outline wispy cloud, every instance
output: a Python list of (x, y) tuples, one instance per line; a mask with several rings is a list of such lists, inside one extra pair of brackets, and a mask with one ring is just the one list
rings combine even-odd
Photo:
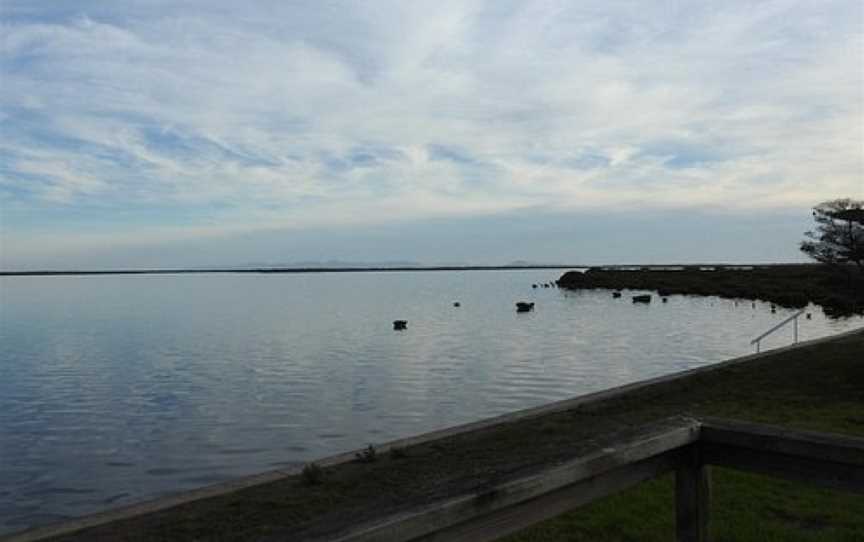
[(75, 234), (74, 220), (64, 227), (62, 217), (91, 213), (88, 224), (111, 224), (127, 237), (170, 234), (174, 223), (198, 234), (265, 228), (345, 225), (535, 209), (707, 207), (714, 208), (802, 208), (826, 198), (864, 193), (864, 95), (862, 6), (855, 1), (682, 3), (604, 2), (262, 2), (152, 3), (144, 4), (23, 2), (8, 0), (2, 10), (0, 182), (4, 237), (10, 242), (34, 232), (33, 213), (52, 213), (51, 226), (35, 228), (59, 236)]

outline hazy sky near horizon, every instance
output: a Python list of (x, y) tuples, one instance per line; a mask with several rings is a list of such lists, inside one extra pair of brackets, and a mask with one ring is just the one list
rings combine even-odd
[(859, 1), (456, 1), (84, 1), (70, 2), (2, 0), (0, 14), (0, 269), (216, 265), (322, 260), (502, 263), (519, 259), (573, 263), (801, 260), (796, 244), (809, 224), (810, 206), (837, 197), (864, 198), (864, 8)]

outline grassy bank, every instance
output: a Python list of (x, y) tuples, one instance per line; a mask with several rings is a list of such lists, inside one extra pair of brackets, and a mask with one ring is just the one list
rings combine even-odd
[(593, 268), (584, 273), (574, 272), (565, 273), (559, 280), (559, 287), (571, 289), (633, 289), (656, 290), (662, 295), (680, 294), (701, 295), (764, 300), (785, 307), (794, 308), (806, 306), (810, 302), (820, 305), (831, 315), (839, 316), (864, 313), (864, 275), (852, 267), (839, 269), (821, 265), (790, 265), (784, 266), (756, 267), (752, 269), (736, 269), (724, 268), (713, 270), (685, 267), (678, 270), (628, 270)]
[[(708, 415), (864, 436), (864, 331), (835, 340), (782, 352), (669, 383), (657, 384), (611, 399), (530, 420), (523, 420), (410, 447), (395, 453), (379, 454), (374, 461), (349, 463), (324, 470), (323, 483), (308, 486), (300, 476), (78, 533), (62, 540), (254, 540), (271, 536), (294, 540), (335, 531), (341, 527), (413, 507), (516, 477), (596, 447), (612, 432), (677, 414)], [(782, 540), (847, 541), (864, 539), (864, 498), (715, 469), (714, 527), (717, 540)], [(672, 531), (672, 500), (669, 480), (657, 480), (528, 530), (510, 540), (670, 540)]]

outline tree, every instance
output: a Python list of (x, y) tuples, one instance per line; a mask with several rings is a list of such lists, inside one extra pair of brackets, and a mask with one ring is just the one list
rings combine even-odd
[(813, 217), (816, 223), (815, 229), (805, 233), (806, 240), (801, 242), (800, 249), (806, 254), (817, 261), (828, 264), (843, 265), (853, 263), (864, 273), (864, 201), (846, 198), (823, 202), (813, 207)]

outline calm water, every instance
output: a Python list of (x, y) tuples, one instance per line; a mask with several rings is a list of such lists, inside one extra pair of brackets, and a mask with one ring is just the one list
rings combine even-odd
[[(341, 451), (507, 412), (752, 352), (749, 340), (792, 312), (783, 309), (772, 315), (767, 304), (672, 296), (667, 304), (633, 305), (628, 298), (613, 300), (608, 291), (577, 292), (530, 288), (534, 282), (555, 280), (559, 272), (535, 271), (257, 275), (197, 275), (0, 278), (0, 532), (6, 532), (308, 460)], [(801, 320), (802, 340), (864, 326), (861, 319), (830, 321), (813, 307), (813, 320)], [(536, 301), (536, 312), (516, 315), (514, 301)], [(765, 346), (788, 344), (792, 331), (787, 329)], [(393, 319), (408, 319), (408, 331), (393, 332)]]

